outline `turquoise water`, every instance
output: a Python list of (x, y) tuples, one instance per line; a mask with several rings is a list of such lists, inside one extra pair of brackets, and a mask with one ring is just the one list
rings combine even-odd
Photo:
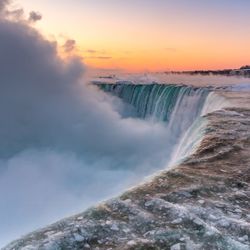
[(130, 104), (135, 108), (137, 117), (163, 123), (166, 127), (166, 138), (169, 142), (169, 146), (166, 150), (166, 155), (169, 160), (168, 166), (184, 160), (189, 154), (193, 153), (201, 140), (203, 136), (204, 129), (206, 126), (206, 119), (200, 116), (204, 113), (204, 105), (207, 106), (207, 101), (208, 97), (211, 92), (209, 88), (197, 88), (189, 86), (157, 84), (144, 85), (126, 84), (98, 84), (98, 87), (104, 91), (120, 98), (126, 103)]
[(145, 85), (123, 84), (98, 84), (98, 87), (105, 91), (110, 93), (121, 98), (125, 102), (132, 105), (136, 110), (137, 116), (144, 119), (148, 118), (153, 119), (160, 121), (169, 122), (171, 121), (171, 116), (175, 111), (179, 110), (181, 108), (184, 110), (190, 108), (189, 112), (192, 117), (196, 117), (200, 113), (206, 98), (210, 90), (206, 88), (197, 88), (186, 86), (171, 85), (155, 84)]

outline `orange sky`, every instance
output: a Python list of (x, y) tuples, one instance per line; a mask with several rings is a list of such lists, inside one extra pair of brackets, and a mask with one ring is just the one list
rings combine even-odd
[(131, 71), (151, 71), (174, 70), (209, 69), (233, 68), (250, 63), (250, 18), (249, 14), (250, 0), (223, 0), (217, 1), (213, 0), (205, 1), (189, 0), (169, 1), (157, 0), (75, 0), (19, 0), (19, 4), (27, 11), (33, 10), (40, 11), (43, 15), (43, 19), (35, 26), (51, 39), (57, 39), (61, 45), (68, 39), (74, 39), (77, 43), (76, 53), (84, 57), (85, 63), (93, 67), (123, 69)]

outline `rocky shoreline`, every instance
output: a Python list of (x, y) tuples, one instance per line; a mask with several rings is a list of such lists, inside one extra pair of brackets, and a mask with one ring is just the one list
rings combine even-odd
[(21, 249), (29, 250), (34, 249), (94, 249), (144, 250), (155, 249), (188, 250), (202, 249), (206, 250), (219, 249), (250, 250), (250, 95), (241, 93), (220, 93), (235, 105), (230, 107), (210, 113), (203, 119), (207, 119), (208, 123), (204, 137), (197, 151), (181, 164), (167, 171), (163, 171), (149, 181), (128, 191), (119, 197), (108, 201), (75, 216), (65, 219), (38, 231), (32, 233), (8, 245), (2, 250)]

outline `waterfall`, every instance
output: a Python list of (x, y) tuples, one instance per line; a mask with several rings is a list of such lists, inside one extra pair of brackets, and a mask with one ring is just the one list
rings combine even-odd
[[(195, 105), (197, 109), (193, 110), (194, 114), (190, 113), (191, 117), (196, 117), (199, 113), (209, 91), (207, 88), (195, 88), (187, 86), (175, 85), (153, 84), (146, 85), (124, 84), (98, 84), (99, 88), (103, 90), (121, 98), (125, 102), (132, 105), (136, 109), (137, 117), (145, 119), (153, 119), (159, 121), (170, 122), (171, 118), (171, 114), (178, 112), (179, 114), (184, 110), (190, 110), (191, 106)], [(196, 99), (196, 101), (192, 101), (191, 99)]]
[(208, 96), (207, 97), (202, 110), (201, 115), (205, 115), (214, 111), (224, 109), (222, 108), (230, 107), (231, 105), (231, 103), (224, 97), (214, 92), (210, 92)]
[(226, 108), (231, 106), (230, 102), (224, 97), (214, 92), (210, 92), (207, 96), (199, 116), (195, 120), (192, 124), (182, 136), (180, 142), (176, 146), (171, 158), (169, 165), (171, 166), (180, 163), (190, 156), (196, 149), (199, 145), (202, 140), (206, 130), (208, 127), (208, 123), (204, 116), (209, 113)]
[(212, 91), (208, 88), (195, 88), (190, 86), (178, 85), (152, 84), (146, 85), (124, 84), (98, 84), (98, 87), (104, 91), (121, 98), (124, 102), (133, 106), (136, 111), (137, 117), (157, 122), (161, 122), (165, 124), (167, 133), (168, 133), (167, 138), (171, 147), (168, 148), (166, 153), (168, 156), (168, 165), (173, 165), (179, 162), (193, 152), (202, 138), (206, 124), (206, 120), (200, 116), (215, 108), (212, 104), (221, 106), (221, 99), (216, 95), (211, 95)]

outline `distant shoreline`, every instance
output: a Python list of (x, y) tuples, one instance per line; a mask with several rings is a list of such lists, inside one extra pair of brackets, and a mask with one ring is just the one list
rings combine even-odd
[(185, 71), (166, 71), (163, 73), (168, 74), (180, 74), (197, 75), (214, 75), (231, 76), (241, 76), (250, 77), (250, 66), (242, 66), (241, 68), (237, 69), (233, 69), (215, 70), (203, 70)]

